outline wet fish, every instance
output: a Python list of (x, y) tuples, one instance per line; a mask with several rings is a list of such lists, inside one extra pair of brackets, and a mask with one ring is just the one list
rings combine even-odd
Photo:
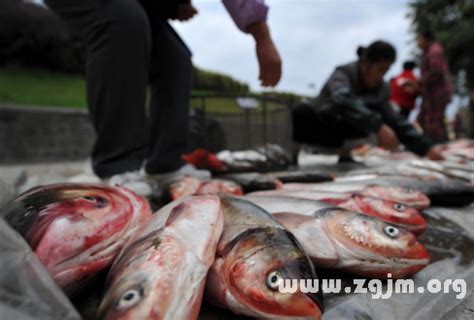
[(426, 160), (416, 160), (408, 163), (408, 165), (413, 167), (422, 169), (437, 173), (442, 175), (446, 178), (451, 178), (458, 179), (472, 183), (474, 183), (474, 167), (466, 165), (463, 166), (459, 164), (455, 166), (447, 164), (439, 163), (434, 161)]
[(243, 195), (243, 191), (241, 187), (237, 184), (231, 181), (219, 179), (206, 180), (202, 180), (192, 177), (186, 177), (182, 179), (171, 184), (170, 189), (171, 198), (175, 200), (182, 197), (190, 195), (222, 194), (235, 195)]
[(315, 183), (288, 183), (283, 185), (281, 189), (287, 191), (305, 191), (318, 192), (323, 191), (327, 192), (351, 194), (357, 193), (366, 196), (383, 199), (399, 203), (418, 209), (424, 209), (430, 206), (430, 199), (423, 193), (414, 189), (409, 186), (402, 187), (398, 186), (393, 186), (389, 184), (380, 185), (374, 175), (369, 175), (368, 177), (364, 176), (360, 177), (350, 177), (352, 180), (341, 181), (337, 182)]
[(327, 193), (295, 192), (271, 191), (262, 196), (262, 192), (245, 196), (246, 199), (262, 207), (269, 212), (277, 212), (282, 211), (299, 213), (299, 210), (306, 210), (307, 206), (315, 211), (328, 207), (328, 204), (342, 208), (351, 211), (375, 217), (382, 221), (395, 225), (417, 234), (423, 233), (427, 226), (426, 221), (418, 210), (392, 201), (355, 194), (341, 196), (337, 194)]
[(446, 158), (451, 158), (462, 161), (465, 160), (470, 161), (474, 160), (474, 140), (460, 139), (451, 142), (443, 146), (442, 154)]
[(403, 277), (418, 272), (429, 264), (429, 254), (422, 244), (418, 241), (413, 233), (381, 221), (375, 218), (308, 200), (294, 198), (282, 200), (278, 206), (277, 201), (259, 201), (256, 203), (266, 209), (298, 239), (316, 266), (341, 269), (347, 272), (368, 277), (386, 278), (389, 272), (394, 278)]
[(9, 224), (24, 237), (42, 263), (53, 277), (60, 287), (70, 294), (74, 293), (88, 280), (102, 270), (109, 266), (130, 235), (151, 218), (151, 211), (147, 201), (143, 198), (124, 188), (114, 188), (103, 185), (79, 184), (56, 184), (47, 186), (36, 187), (20, 195), (3, 210), (4, 217)]
[(278, 189), (282, 187), (282, 182), (276, 178), (269, 175), (256, 172), (249, 172), (245, 173), (226, 174), (218, 176), (223, 179), (232, 181), (238, 184), (243, 188), (245, 192), (250, 192), (260, 190), (265, 190)]
[(223, 217), (220, 207), (220, 199), (216, 196), (195, 196), (181, 199), (168, 205), (156, 213), (151, 223), (142, 229), (124, 248), (113, 265), (107, 281), (106, 293), (99, 309), (99, 319), (196, 319), (200, 308), (206, 275), (214, 260), (216, 248), (223, 226)]
[[(332, 187), (351, 188), (364, 188), (375, 185), (386, 187), (394, 187), (415, 190), (428, 196), (433, 205), (442, 206), (464, 206), (474, 202), (474, 185), (463, 181), (452, 179), (447, 179), (443, 180), (437, 179), (406, 176), (384, 175), (373, 177), (368, 176), (357, 181), (344, 181), (344, 178), (338, 178)], [(403, 200), (398, 202), (406, 203)]]
[[(422, 159), (424, 160), (415, 160), (402, 162), (397, 164), (367, 169), (358, 170), (348, 173), (349, 178), (354, 180), (357, 176), (364, 175), (373, 175), (374, 179), (378, 176), (390, 176), (397, 175), (420, 178), (423, 179), (438, 179), (442, 180), (457, 179), (469, 182), (474, 181), (474, 167), (472, 166), (454, 163), (448, 161), (438, 162)], [(338, 178), (339, 181), (348, 179), (347, 176), (343, 178)]]
[(206, 285), (206, 297), (209, 302), (229, 309), (235, 313), (262, 318), (269, 318), (300, 319), (304, 318), (319, 319), (323, 310), (321, 295), (310, 293), (305, 294), (298, 290), (294, 293), (280, 293), (277, 286), (284, 279), (316, 279), (317, 275), (311, 262), (294, 236), (285, 229), (267, 212), (248, 201), (232, 198), (222, 198), (222, 205), (224, 220), (224, 230), (217, 249), (216, 260), (209, 273)]
[(334, 175), (320, 171), (310, 170), (299, 170), (297, 171), (288, 171), (268, 172), (267, 175), (275, 178), (284, 183), (297, 182), (321, 182), (330, 181), (334, 180)]

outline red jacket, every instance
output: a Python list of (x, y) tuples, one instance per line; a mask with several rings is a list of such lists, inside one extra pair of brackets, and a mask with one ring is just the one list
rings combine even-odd
[(403, 86), (407, 81), (412, 81), (416, 83), (417, 79), (413, 72), (410, 70), (405, 70), (400, 74), (391, 80), (391, 95), (390, 100), (395, 103), (403, 109), (412, 110), (415, 106), (415, 102), (417, 93), (411, 93), (407, 91)]

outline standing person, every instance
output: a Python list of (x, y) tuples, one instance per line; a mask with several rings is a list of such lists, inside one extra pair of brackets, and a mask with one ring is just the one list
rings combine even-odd
[(402, 118), (390, 105), (388, 85), (384, 82), (383, 77), (395, 60), (396, 52), (392, 45), (383, 41), (376, 41), (367, 48), (359, 48), (357, 52), (359, 57), (357, 61), (337, 67), (323, 87), (320, 94), (312, 104), (302, 104), (295, 107), (292, 112), (293, 122), (293, 140), (299, 144), (307, 144), (329, 148), (337, 148), (343, 158), (349, 156), (350, 147), (352, 139), (365, 139), (371, 135), (375, 135), (380, 146), (393, 151), (398, 150), (399, 140), (410, 150), (422, 156), (426, 155), (430, 158), (436, 160), (442, 159), (439, 147), (434, 147), (427, 138), (419, 134), (407, 120)]
[(413, 72), (414, 68), (416, 67), (416, 63), (412, 61), (406, 61), (403, 65), (403, 71), (390, 81), (390, 101), (397, 106), (400, 110), (400, 114), (406, 119), (408, 119), (410, 113), (415, 107), (416, 98), (418, 93), (418, 82), (417, 78)]
[[(87, 97), (89, 111), (97, 136), (92, 153), (92, 164), (95, 174), (110, 184), (126, 186), (144, 195), (151, 193), (150, 185), (188, 175), (201, 176), (208, 174), (184, 163), (181, 157), (187, 146), (189, 101), (192, 84), (192, 71), (191, 52), (168, 22), (169, 18), (184, 21), (191, 19), (197, 12), (190, 0), (46, 0), (47, 5), (79, 32), (84, 38), (87, 52), (86, 65)], [(275, 86), (281, 77), (281, 60), (272, 40), (266, 21), (268, 9), (263, 0), (223, 0), (224, 5), (240, 30), (253, 36), (260, 69), (260, 78), (262, 86)], [(148, 82), (150, 86), (149, 121), (146, 115), (146, 91)], [(140, 169), (145, 162), (144, 172)]]
[(444, 55), (444, 50), (440, 43), (436, 42), (431, 31), (426, 31), (419, 34), (417, 38), (417, 45), (423, 51), (421, 67), (420, 91), (422, 98), (421, 109), (417, 119), (425, 134), (430, 137), (433, 141), (442, 142), (447, 140), (447, 133), (445, 123), (445, 110), (452, 98), (453, 92), (453, 87), (450, 81), (448, 65)]

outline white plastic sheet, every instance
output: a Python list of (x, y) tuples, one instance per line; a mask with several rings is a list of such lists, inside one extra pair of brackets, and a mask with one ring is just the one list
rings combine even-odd
[(0, 218), (0, 319), (4, 320), (41, 319), (56, 319), (60, 320), (75, 319), (80, 319), (79, 315), (67, 298), (57, 286), (38, 260), (25, 241)]

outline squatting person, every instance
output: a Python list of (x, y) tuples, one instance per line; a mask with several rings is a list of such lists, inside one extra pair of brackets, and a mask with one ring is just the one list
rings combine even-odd
[(337, 67), (323, 87), (318, 97), (311, 103), (303, 103), (298, 105), (292, 110), (293, 130), (293, 138), (296, 143), (295, 155), (300, 144), (305, 144), (335, 149), (339, 149), (341, 158), (348, 158), (351, 145), (348, 141), (360, 138), (366, 138), (372, 135), (377, 138), (379, 145), (393, 151), (399, 149), (399, 140), (410, 150), (422, 156), (427, 156), (434, 160), (442, 159), (439, 148), (433, 146), (429, 139), (419, 133), (407, 120), (400, 116), (390, 104), (389, 97), (389, 85), (382, 79), (396, 58), (396, 51), (392, 45), (383, 41), (375, 41), (367, 48), (359, 48), (357, 52), (359, 57), (357, 61)]

